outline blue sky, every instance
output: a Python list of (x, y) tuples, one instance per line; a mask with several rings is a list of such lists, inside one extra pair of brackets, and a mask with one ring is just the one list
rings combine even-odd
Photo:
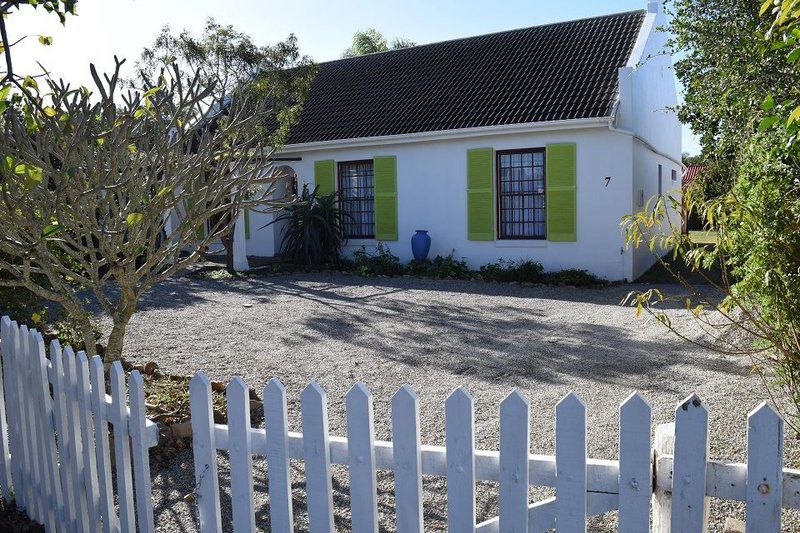
[[(14, 50), (19, 72), (38, 71), (37, 60), (57, 75), (82, 84), (90, 83), (88, 62), (96, 62), (101, 69), (113, 66), (113, 54), (128, 58), (130, 64), (137, 58), (142, 48), (151, 43), (162, 26), (168, 24), (176, 29), (200, 30), (207, 17), (212, 16), (220, 23), (229, 24), (249, 34), (259, 43), (273, 43), (293, 32), (298, 38), (302, 51), (318, 61), (336, 59), (349, 44), (355, 31), (373, 26), (390, 39), (401, 35), (420, 44), (570, 19), (644, 8), (646, 0), (576, 0), (560, 2), (547, 2), (540, 0), (405, 0), (401, 2), (386, 2), (347, 0), (296, 0), (292, 1), (250, 0), (79, 0), (77, 17), (68, 19), (66, 27), (62, 28), (55, 18), (45, 22), (41, 14), (34, 15), (30, 9), (12, 15), (7, 22), (11, 36), (46, 34), (54, 37), (54, 46), (45, 49), (34, 39), (27, 39)], [(684, 128), (684, 152), (697, 153), (700, 149), (688, 128)]]

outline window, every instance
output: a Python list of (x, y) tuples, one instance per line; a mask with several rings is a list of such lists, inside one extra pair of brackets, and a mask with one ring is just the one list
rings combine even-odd
[(373, 164), (372, 160), (340, 162), (338, 166), (338, 175), (341, 206), (346, 215), (343, 223), (345, 236), (349, 238), (359, 238), (370, 239), (374, 238), (374, 185)]
[(504, 151), (497, 151), (498, 239), (544, 239), (546, 235), (545, 222), (546, 218), (545, 203), (545, 148)]
[(671, 181), (675, 182), (676, 180), (677, 182), (677, 170), (673, 169), (671, 171)]

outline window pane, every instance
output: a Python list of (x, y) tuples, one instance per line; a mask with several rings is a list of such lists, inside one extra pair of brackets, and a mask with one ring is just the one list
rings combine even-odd
[(339, 163), (340, 189), (341, 205), (345, 214), (344, 225), (345, 234), (347, 238), (374, 238), (374, 183), (372, 161), (365, 162), (345, 162)]
[(499, 168), (498, 188), (498, 209), (500, 238), (523, 238), (532, 239), (545, 237), (545, 219), (546, 215), (545, 204), (545, 159), (543, 150), (530, 149), (517, 151), (512, 153), (498, 153), (497, 159)]

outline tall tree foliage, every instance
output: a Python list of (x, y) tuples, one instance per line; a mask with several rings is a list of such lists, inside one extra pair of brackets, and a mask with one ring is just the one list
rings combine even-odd
[[(269, 113), (264, 115), (260, 126), (265, 137), (273, 148), (282, 146), (290, 129), (297, 121), (315, 71), (312, 61), (300, 53), (297, 39), (291, 34), (286, 40), (270, 46), (256, 45), (250, 36), (231, 27), (218, 24), (213, 18), (209, 18), (202, 32), (197, 36), (186, 30), (175, 34), (168, 26), (164, 27), (151, 46), (144, 49), (137, 64), (137, 79), (131, 80), (132, 85), (147, 90), (147, 80), (155, 79), (162, 70), (177, 66), (184, 76), (196, 76), (201, 85), (214, 88), (210, 95), (210, 106), (224, 110), (229, 106), (234, 95), (243, 95), (252, 102), (269, 102)], [(220, 237), (226, 253), (226, 267), (233, 273), (233, 247), (234, 233), (232, 224), (230, 231)], [(219, 215), (230, 218), (233, 212)]]
[[(797, 136), (800, 129), (800, 37), (798, 0), (768, 0), (761, 5), (750, 0), (734, 0), (722, 3), (703, 0), (676, 0), (673, 24), (675, 49), (687, 54), (675, 67), (686, 88), (686, 102), (679, 114), (701, 135), (704, 159), (712, 162), (711, 177), (720, 178), (710, 195), (708, 185), (690, 188), (683, 197), (688, 208), (701, 214), (716, 237), (714, 245), (699, 245), (680, 232), (680, 225), (673, 222), (671, 235), (652, 235), (652, 230), (666, 220), (664, 201), (656, 202), (655, 207), (624, 219), (629, 242), (636, 245), (665, 246), (671, 248), (674, 256), (709, 284), (694, 284), (670, 263), (661, 263), (694, 292), (684, 305), (710, 333), (718, 333), (708, 347), (750, 356), (771, 390), (782, 391), (794, 406), (794, 416), (788, 420), (800, 431), (800, 209), (800, 143)], [(658, 306), (669, 297), (654, 289), (629, 295), (639, 311), (646, 310), (681, 335)], [(744, 333), (741, 342), (732, 343), (727, 333), (732, 328)], [(721, 281), (708, 274), (713, 267), (721, 271)], [(714, 289), (725, 295), (720, 301)]]
[(347, 58), (365, 55), (399, 49), (413, 47), (416, 43), (406, 38), (397, 37), (390, 44), (382, 33), (372, 27), (365, 30), (358, 31), (354, 34), (351, 46), (343, 52), (342, 57)]

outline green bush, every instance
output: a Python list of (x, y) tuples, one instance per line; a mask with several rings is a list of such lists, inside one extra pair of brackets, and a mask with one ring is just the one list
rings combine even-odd
[(391, 276), (400, 275), (405, 273), (405, 268), (399, 260), (397, 256), (393, 255), (384, 244), (379, 242), (374, 253), (369, 253), (365, 246), (354, 252), (352, 262), (352, 269), (361, 275), (368, 276), (375, 276), (380, 275)]
[(318, 195), (318, 186), (311, 192), (305, 184), (298, 202), (288, 206), (271, 224), (286, 221), (286, 226), (282, 229), (281, 251), (289, 261), (295, 264), (307, 266), (337, 263), (345, 240), (342, 221), (345, 216), (339, 205), (337, 192), (324, 196)]
[(579, 269), (569, 269), (560, 271), (548, 273), (544, 275), (544, 282), (553, 285), (563, 286), (565, 285), (581, 287), (596, 286), (604, 284), (605, 280), (599, 278), (585, 270)]
[(487, 264), (482, 266), (479, 271), (479, 275), (481, 279), (487, 281), (510, 282), (542, 282), (543, 266), (539, 262), (531, 260), (525, 260), (517, 262), (505, 259), (501, 259), (495, 262)]
[(410, 275), (429, 277), (439, 279), (470, 279), (471, 273), (465, 260), (455, 259), (452, 253), (447, 256), (437, 256), (431, 261), (412, 261), (409, 267)]

